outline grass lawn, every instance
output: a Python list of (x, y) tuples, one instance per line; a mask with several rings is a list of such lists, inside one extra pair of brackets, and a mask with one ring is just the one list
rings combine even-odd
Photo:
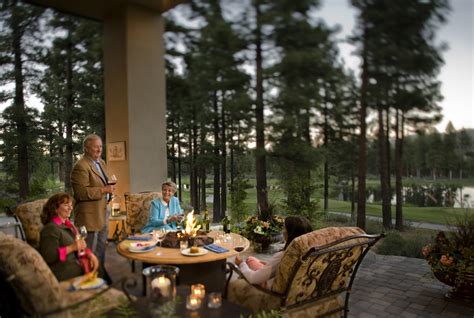
[[(455, 217), (464, 213), (464, 212), (474, 214), (474, 209), (459, 209), (440, 207), (422, 207), (404, 206), (403, 211), (405, 220), (410, 221), (416, 221), (441, 224), (453, 223)], [(254, 188), (247, 190), (247, 197), (245, 201), (246, 207), (245, 215), (249, 215), (254, 214), (256, 210), (256, 192)], [(339, 212), (350, 213), (351, 206), (350, 202), (331, 199), (329, 201), (329, 211), (335, 211)], [(277, 205), (276, 211), (281, 214), (285, 214), (280, 205), (285, 198), (283, 192), (280, 190), (271, 190), (268, 197), (270, 203)], [(366, 208), (367, 215), (378, 216), (382, 216), (381, 208), (381, 204), (373, 203), (367, 203)], [(189, 195), (189, 191), (183, 191), (183, 200), (188, 206), (190, 201)], [(392, 206), (392, 216), (395, 217), (395, 206)], [(230, 194), (228, 197), (228, 207), (230, 210)], [(322, 208), (322, 198), (314, 198), (320, 200), (320, 208)], [(212, 203), (208, 203), (208, 209), (212, 210)], [(208, 189), (208, 196), (212, 193), (212, 189)]]
[[(437, 207), (423, 207), (403, 206), (403, 212), (405, 220), (425, 222), (442, 224), (453, 223), (456, 217), (466, 213), (474, 214), (474, 209), (468, 209)], [(334, 200), (329, 200), (329, 210), (333, 211), (350, 213), (350, 202)], [(367, 215), (378, 216), (382, 217), (382, 208), (380, 204), (367, 203), (366, 210)], [(395, 206), (392, 206), (392, 216), (395, 217)]]

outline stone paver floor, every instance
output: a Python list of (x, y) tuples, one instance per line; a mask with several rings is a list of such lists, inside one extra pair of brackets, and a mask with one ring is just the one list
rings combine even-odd
[[(431, 274), (430, 268), (424, 260), (397, 256), (386, 256), (369, 253), (364, 260), (357, 274), (350, 299), (349, 311), (349, 317), (369, 318), (374, 317), (444, 317), (448, 318), (465, 317), (474, 317), (474, 304), (460, 301), (447, 300), (444, 296), (450, 288), (435, 279)], [(141, 290), (141, 265), (137, 262), (135, 274), (131, 272), (131, 262), (116, 253), (116, 247), (114, 243), (110, 243), (107, 252), (106, 267), (114, 282), (114, 287), (121, 289), (120, 280), (127, 275), (137, 278), (138, 285), (131, 291), (135, 294), (139, 294)], [(254, 255), (262, 259), (269, 258), (272, 254), (258, 254), (249, 248), (242, 256)], [(277, 245), (274, 249), (282, 247)]]

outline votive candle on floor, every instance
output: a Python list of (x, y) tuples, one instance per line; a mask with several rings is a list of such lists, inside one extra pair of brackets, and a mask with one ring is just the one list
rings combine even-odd
[(202, 284), (193, 284), (191, 287), (191, 295), (194, 295), (202, 299), (205, 297), (205, 286)]
[(190, 310), (196, 310), (200, 308), (201, 304), (201, 298), (195, 295), (191, 294), (192, 295), (188, 295), (186, 301), (186, 308)]
[(208, 298), (208, 307), (211, 308), (218, 308), (221, 306), (222, 302), (222, 298), (221, 293), (217, 292), (210, 292)]

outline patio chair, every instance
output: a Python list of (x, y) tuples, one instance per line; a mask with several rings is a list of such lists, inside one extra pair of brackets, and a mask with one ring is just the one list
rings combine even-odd
[[(139, 233), (148, 220), (151, 201), (157, 198), (162, 198), (162, 192), (148, 192), (130, 193), (128, 192), (124, 194), (126, 209), (126, 221), (128, 229), (131, 234)], [(135, 261), (131, 260), (131, 266), (132, 272), (135, 272)]]
[[(250, 284), (235, 265), (231, 263), (227, 263), (230, 273), (225, 289), (227, 299), (255, 312), (264, 310), (279, 309), (283, 311), (285, 317), (334, 317), (347, 316), (350, 291), (359, 265), (371, 247), (380, 239), (382, 235), (368, 235), (361, 229), (354, 227), (330, 227), (311, 232), (297, 238), (290, 244), (285, 252), (270, 289)], [(231, 280), (233, 272), (239, 273), (239, 279)]]
[(70, 285), (69, 281), (59, 282), (39, 253), (28, 244), (12, 236), (0, 232), (0, 300), (0, 316), (4, 317), (15, 316), (37, 316), (60, 317), (96, 317), (100, 314), (127, 302), (125, 295), (120, 291), (107, 287), (91, 290), (76, 291), (72, 292), (68, 291)]
[(22, 225), (25, 234), (26, 240), (30, 245), (37, 249), (39, 248), (40, 234), (43, 225), (41, 221), (41, 215), (44, 204), (47, 202), (47, 199), (40, 199), (34, 201), (23, 203), (18, 205), (15, 211), (15, 214), (19, 219)]
[(132, 234), (139, 232), (148, 221), (150, 205), (152, 200), (156, 198), (161, 198), (162, 195), (161, 192), (141, 192), (137, 193), (124, 193), (127, 214), (126, 221), (128, 228)]

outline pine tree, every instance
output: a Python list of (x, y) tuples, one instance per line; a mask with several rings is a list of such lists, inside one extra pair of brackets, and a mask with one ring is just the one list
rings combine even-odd
[[(31, 123), (33, 111), (25, 104), (25, 96), (29, 91), (29, 79), (33, 79), (37, 72), (34, 67), (34, 47), (38, 45), (35, 36), (39, 29), (39, 18), (44, 10), (13, 0), (3, 2), (1, 8), (2, 24), (0, 36), (0, 59), (2, 67), (0, 71), (0, 80), (3, 84), (12, 83), (14, 88), (13, 92), (5, 90), (1, 95), (1, 102), (12, 101), (11, 105), (4, 112), (3, 116), (5, 133), (1, 135), (4, 145), (9, 144), (10, 148), (4, 150), (3, 156), (7, 161), (4, 165), (11, 167), (17, 177), (19, 198), (24, 199), (29, 195), (29, 180), (31, 175), (30, 160), (33, 149), (36, 142), (34, 133), (28, 123)], [(15, 153), (13, 156), (7, 153), (13, 149)], [(15, 159), (16, 163), (8, 162), (8, 159)], [(8, 125), (15, 129), (7, 129)]]

